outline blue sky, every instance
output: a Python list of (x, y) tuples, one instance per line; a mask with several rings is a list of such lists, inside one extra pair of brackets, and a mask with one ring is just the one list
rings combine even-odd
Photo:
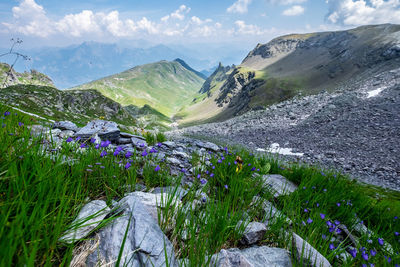
[(400, 23), (400, 0), (234, 0), (186, 0), (117, 0), (109, 1), (103, 0), (91, 1), (71, 0), (65, 1), (43, 0), (22, 0), (18, 1), (4, 0), (0, 3), (0, 47), (8, 47), (10, 38), (18, 37), (24, 40), (26, 45), (35, 47), (48, 46), (61, 46), (88, 41), (127, 43), (134, 40), (145, 40), (153, 44), (164, 43), (185, 44), (196, 43), (252, 46), (259, 42), (263, 43), (283, 34), (345, 29), (367, 24), (392, 23)]

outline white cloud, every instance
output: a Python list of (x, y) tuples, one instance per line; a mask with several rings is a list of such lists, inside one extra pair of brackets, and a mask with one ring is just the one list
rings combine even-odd
[(240, 34), (249, 35), (259, 35), (263, 34), (263, 32), (258, 26), (250, 24), (246, 24), (245, 22), (241, 20), (237, 20), (236, 22), (235, 20), (236, 32), (236, 33)]
[(271, 0), (268, 2), (271, 2), (273, 4), (288, 5), (299, 4), (307, 2), (307, 0)]
[(200, 25), (211, 22), (213, 21), (210, 19), (202, 20), (196, 16), (192, 16), (191, 19), (192, 22), (197, 25)]
[(330, 11), (327, 16), (327, 20), (332, 23), (337, 24), (356, 26), (361, 25), (370, 24), (393, 23), (400, 23), (400, 0), (371, 0), (368, 2), (364, 0), (337, 0), (335, 1), (331, 0), (327, 1), (330, 5)]
[(190, 12), (191, 8), (188, 7), (184, 5), (181, 5), (179, 8), (169, 15), (167, 15), (161, 18), (161, 21), (165, 22), (169, 20), (170, 19), (184, 20), (186, 14)]
[(239, 13), (244, 14), (242, 13), (247, 13), (248, 9), (248, 5), (250, 4), (252, 0), (237, 0), (236, 2), (229, 7), (227, 8), (227, 12), (230, 13)]
[(47, 17), (45, 12), (42, 6), (36, 4), (34, 0), (25, 0), (19, 4), (21, 5), (12, 8), (14, 23), (1, 23), (5, 26), (10, 29), (15, 31), (26, 35), (30, 35), (42, 37), (46, 37), (53, 33), (54, 31), (50, 25), (50, 21)]
[(294, 16), (303, 14), (305, 9), (301, 6), (300, 5), (296, 5), (294, 6), (293, 6), (285, 10), (284, 10), (282, 14), (286, 16)]

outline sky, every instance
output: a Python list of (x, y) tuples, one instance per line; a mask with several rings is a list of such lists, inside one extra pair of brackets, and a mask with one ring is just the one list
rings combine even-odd
[(104, 0), (89, 1), (75, 0), (61, 1), (49, 0), (1, 0), (0, 5), (0, 47), (9, 47), (11, 38), (23, 39), (25, 47), (65, 46), (86, 41), (121, 43), (135, 43), (134, 41), (141, 40), (153, 44), (218, 44), (240, 46), (254, 45), (258, 43), (265, 43), (274, 38), (284, 34), (346, 29), (367, 24), (396, 23), (400, 25), (400, 0), (207, 0)]

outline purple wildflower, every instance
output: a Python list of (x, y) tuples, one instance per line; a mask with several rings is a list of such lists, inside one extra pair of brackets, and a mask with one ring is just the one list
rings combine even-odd
[(216, 162), (221, 163), (222, 163), (222, 160), (220, 159)]
[(303, 189), (304, 190), (307, 188), (304, 186)]
[(334, 250), (335, 248), (334, 244), (331, 243), (329, 246), (330, 251), (331, 250)]
[(10, 112), (8, 111), (4, 113), (4, 116), (6, 116), (10, 115)]
[(162, 143), (158, 142), (157, 145), (159, 147), (163, 146), (162, 145)]
[(129, 169), (131, 167), (131, 163), (129, 162), (127, 162), (125, 166), (125, 169)]
[(328, 220), (326, 223), (328, 227), (332, 227), (333, 226), (332, 222)]
[(197, 176), (197, 179), (200, 179), (201, 177), (201, 175), (199, 173)]
[(79, 137), (76, 137), (75, 141), (77, 141), (81, 140), (81, 136), (77, 136)]
[(351, 250), (353, 249), (350, 249), (350, 253), (353, 258), (355, 258), (357, 255), (357, 250), (355, 249)]
[(158, 152), (153, 146), (149, 152), (152, 153), (157, 153)]
[(100, 155), (102, 157), (106, 156), (107, 154), (108, 153), (104, 150), (103, 150)]
[(101, 165), (103, 163), (99, 162), (96, 162), (95, 165)]
[(319, 207), (321, 205), (318, 203), (316, 203), (316, 207)]
[(157, 165), (154, 170), (156, 172), (157, 172), (161, 169), (159, 165)]
[(181, 170), (182, 173), (186, 173), (186, 171), (183, 167)]
[(335, 204), (338, 206), (339, 208), (341, 205), (339, 202)]
[(321, 171), (321, 175), (324, 176), (326, 176), (324, 172)]
[(303, 226), (306, 226), (306, 224), (303, 220), (302, 222)]
[(308, 213), (309, 211), (306, 207), (304, 210), (305, 213)]
[(336, 233), (339, 234), (343, 231), (339, 228), (336, 228)]
[(340, 221), (336, 220), (334, 221), (335, 225), (339, 225), (340, 223)]
[(378, 238), (378, 242), (381, 246), (382, 245), (384, 244), (384, 240), (382, 238)]
[(224, 188), (227, 189), (228, 189), (228, 185), (224, 185)]
[(314, 221), (310, 218), (308, 218), (307, 221), (308, 224), (310, 224)]
[(129, 151), (127, 151), (127, 153), (125, 155), (126, 158), (130, 158), (132, 155), (133, 154)]
[(210, 177), (214, 177), (214, 173), (212, 173), (211, 172)]
[(371, 257), (372, 256), (376, 256), (377, 252), (376, 250), (370, 250)]
[(363, 252), (362, 255), (363, 259), (367, 261), (368, 261), (369, 257), (367, 253)]
[(370, 239), (369, 240), (368, 238), (367, 243), (372, 244), (373, 241)]
[(326, 187), (324, 190), (323, 188), (323, 192), (327, 192), (327, 191)]
[(313, 186), (312, 189), (315, 190), (316, 188), (317, 187)]
[(201, 184), (203, 185), (207, 183), (207, 180), (203, 178), (201, 178), (200, 181)]
[(90, 141), (92, 144), (96, 142), (96, 139), (95, 138), (91, 138)]
[(86, 169), (87, 172), (92, 172), (94, 170), (90, 169)]
[(325, 219), (325, 214), (321, 213), (320, 214), (321, 219)]
[(251, 163), (248, 163), (248, 166), (251, 166)]
[(80, 148), (85, 148), (86, 147), (86, 143), (81, 143)]
[(144, 157), (148, 155), (147, 150), (144, 150), (141, 155)]
[(145, 145), (144, 143), (140, 143), (139, 145), (142, 149)]
[(20, 127), (24, 126), (24, 123), (20, 122), (18, 122), (18, 124)]
[(100, 166), (101, 169), (105, 169), (105, 166)]
[(324, 241), (327, 237), (325, 234), (322, 234), (322, 238)]
[(394, 232), (395, 236), (399, 236), (399, 232)]
[(70, 137), (66, 139), (66, 142), (69, 143), (70, 142), (74, 140), (72, 139), (74, 138)]
[(215, 166), (212, 166), (212, 169), (215, 169)]
[(97, 144), (95, 147), (95, 149), (99, 149), (100, 148), (100, 144)]
[(256, 169), (254, 166), (251, 170), (251, 171), (255, 171)]
[(104, 141), (103, 140), (100, 144), (101, 147), (107, 147), (112, 143), (108, 140)]

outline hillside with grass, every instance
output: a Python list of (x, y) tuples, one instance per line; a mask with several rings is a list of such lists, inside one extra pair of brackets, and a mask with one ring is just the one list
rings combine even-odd
[(161, 61), (154, 63), (138, 66), (126, 71), (107, 77), (92, 82), (73, 88), (83, 90), (90, 89), (94, 89), (100, 92), (107, 97), (125, 106), (132, 105), (142, 107), (146, 104), (168, 117), (170, 117), (183, 107), (190, 104), (204, 82), (204, 78), (202, 77), (181, 60), (178, 59), (174, 61)]
[(67, 91), (59, 90), (53, 87), (33, 85), (24, 85), (20, 84), (11, 86), (1, 89), (0, 99), (1, 103), (18, 108), (26, 112), (32, 113), (42, 117), (54, 120), (69, 120), (81, 125), (92, 119), (101, 118), (112, 120), (125, 125), (135, 125), (136, 119), (119, 104), (94, 90), (73, 90)]
[[(385, 24), (381, 25), (366, 26), (344, 31), (303, 34), (292, 34), (276, 38), (266, 44), (258, 44), (234, 70), (229, 73), (224, 81), (218, 81), (221, 85), (216, 92), (209, 93), (202, 91), (203, 95), (196, 97), (203, 101), (194, 103), (194, 106), (187, 109), (197, 111), (182, 113), (182, 124), (209, 121), (221, 121), (244, 113), (250, 110), (263, 109), (269, 105), (283, 101), (299, 95), (312, 95), (325, 91), (332, 92), (341, 87), (349, 87), (358, 80), (379, 74), (397, 68), (400, 63), (400, 25)], [(202, 110), (207, 113), (200, 118), (197, 114)]]

